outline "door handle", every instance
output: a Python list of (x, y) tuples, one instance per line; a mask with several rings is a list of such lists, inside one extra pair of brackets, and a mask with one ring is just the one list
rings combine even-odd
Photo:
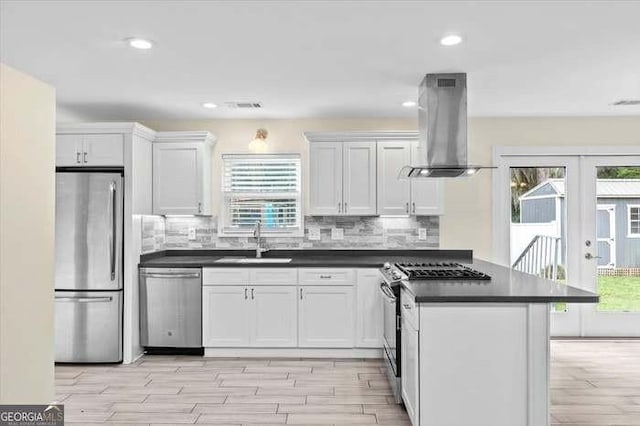
[(87, 161), (88, 154), (89, 153), (85, 152), (83, 154), (83, 162), (86, 164), (88, 160)]
[(55, 297), (55, 301), (62, 302), (86, 303), (107, 302), (111, 302), (113, 299), (113, 297)]
[(589, 259), (587, 260), (594, 259), (599, 259), (603, 257), (601, 256), (594, 256), (590, 253), (586, 253), (585, 255), (585, 259)]
[(116, 278), (116, 247), (117, 219), (117, 215), (116, 204), (117, 200), (116, 185), (115, 181), (112, 181), (109, 186), (109, 190), (111, 194), (111, 215), (112, 223), (110, 237), (110, 263), (111, 281), (114, 281)]
[(177, 274), (167, 273), (142, 273), (140, 274), (144, 277), (157, 278), (167, 278), (171, 279), (180, 278), (200, 278), (200, 274), (198, 273), (185, 273), (181, 274), (175, 273)]

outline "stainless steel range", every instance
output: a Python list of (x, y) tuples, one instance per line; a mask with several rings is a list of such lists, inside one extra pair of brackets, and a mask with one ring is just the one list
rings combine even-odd
[(384, 298), (384, 344), (386, 371), (397, 403), (402, 403), (401, 392), (401, 323), (400, 292), (403, 281), (422, 281), (461, 280), (491, 280), (490, 276), (456, 262), (402, 262), (391, 264), (386, 262), (380, 270), (383, 280), (380, 286), (380, 291)]

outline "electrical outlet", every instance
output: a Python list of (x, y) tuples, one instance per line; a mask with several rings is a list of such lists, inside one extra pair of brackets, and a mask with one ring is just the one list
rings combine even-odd
[(331, 239), (334, 240), (343, 240), (344, 238), (344, 229), (342, 228), (332, 228), (331, 233)]
[(308, 239), (313, 241), (317, 241), (321, 239), (320, 233), (320, 229), (316, 227), (310, 227), (308, 231)]
[(423, 241), (427, 239), (427, 229), (425, 228), (418, 228), (418, 240), (422, 240)]
[(188, 230), (188, 240), (192, 240), (190, 241), (196, 240), (196, 228), (194, 227), (189, 227)]

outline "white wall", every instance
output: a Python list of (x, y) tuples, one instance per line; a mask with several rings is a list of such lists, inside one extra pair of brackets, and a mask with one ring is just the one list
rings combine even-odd
[[(468, 123), (469, 133), (469, 162), (489, 166), (492, 162), (493, 148), (497, 146), (586, 145), (640, 145), (640, 117), (567, 117), (547, 118), (543, 117), (523, 118), (470, 118)], [(304, 131), (358, 130), (416, 130), (418, 120), (412, 119), (292, 119), (288, 120), (225, 120), (144, 122), (154, 130), (208, 130), (218, 136), (218, 142), (214, 150), (213, 200), (215, 206), (219, 199), (220, 171), (218, 166), (220, 154), (248, 152), (248, 144), (253, 138), (257, 128), (263, 127), (269, 130), (268, 144), (271, 152), (298, 152), (302, 154), (303, 164), (307, 161), (308, 145), (303, 136)], [(440, 247), (445, 248), (472, 248), (477, 258), (492, 259), (492, 171), (485, 170), (469, 178), (448, 180), (445, 187), (445, 213), (440, 222)], [(309, 180), (306, 168), (303, 172), (304, 181)], [(307, 194), (306, 182), (303, 187)]]
[(48, 403), (54, 400), (54, 338), (53, 334), (54, 280), (55, 103), (55, 90), (43, 83), (0, 63), (0, 403)]

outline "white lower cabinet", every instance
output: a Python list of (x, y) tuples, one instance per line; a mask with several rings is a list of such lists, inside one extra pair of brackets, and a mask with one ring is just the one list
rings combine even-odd
[(203, 286), (203, 347), (297, 347), (297, 294), (295, 286), (269, 286), (218, 285), (214, 286)]
[(420, 381), (419, 344), (418, 317), (416, 304), (408, 301), (410, 298), (407, 294), (406, 289), (402, 291), (402, 314), (401, 364), (402, 372), (401, 376), (402, 388), (402, 398), (412, 425), (416, 426), (420, 425), (420, 400), (419, 395)]
[(250, 345), (249, 320), (249, 313), (250, 305), (248, 299), (248, 289), (244, 286), (203, 286), (203, 308), (202, 312), (203, 328), (203, 347), (245, 347)]
[(257, 286), (250, 288), (251, 305), (250, 312), (251, 319), (250, 328), (250, 344), (254, 347), (297, 347), (297, 286)]
[(299, 329), (298, 338), (300, 347), (347, 348), (353, 348), (355, 343), (354, 332), (354, 319), (355, 315), (354, 296), (353, 286), (299, 286), (299, 310), (298, 321)]
[(356, 300), (356, 342), (355, 346), (361, 348), (383, 348), (383, 300), (379, 290), (381, 279), (380, 272), (376, 269), (357, 269)]

